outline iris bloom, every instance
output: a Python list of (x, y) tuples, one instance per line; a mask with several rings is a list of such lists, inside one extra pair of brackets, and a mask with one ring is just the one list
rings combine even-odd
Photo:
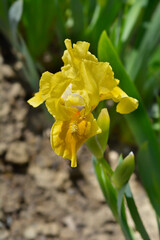
[(44, 72), (40, 80), (40, 89), (32, 98), (28, 100), (28, 103), (34, 107), (36, 107), (45, 102), (47, 108), (49, 112), (56, 120), (51, 129), (51, 146), (56, 153), (64, 158), (67, 158), (71, 160), (71, 166), (76, 168), (77, 164), (76, 153), (79, 148), (86, 140), (95, 135), (101, 133), (101, 130), (98, 125), (91, 112), (93, 111), (100, 101), (107, 99), (113, 99), (113, 101), (118, 102), (117, 107), (117, 112), (125, 114), (134, 111), (138, 106), (138, 102), (135, 98), (130, 97), (118, 87), (119, 80), (115, 79), (112, 69), (108, 62), (98, 62), (98, 59), (88, 51), (90, 43), (84, 42), (78, 42), (72, 46), (70, 39), (66, 39), (65, 43), (67, 50), (65, 50), (62, 58), (64, 65), (61, 69), (61, 71), (54, 74), (48, 72)]

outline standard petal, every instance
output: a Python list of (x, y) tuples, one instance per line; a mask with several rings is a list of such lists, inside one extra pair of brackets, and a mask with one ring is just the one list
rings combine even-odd
[(54, 74), (51, 73), (47, 71), (43, 73), (40, 80), (40, 91), (42, 95), (45, 100), (49, 97), (50, 97), (50, 93), (52, 89), (54, 86)]
[(28, 103), (34, 107), (37, 107), (45, 101), (45, 100), (42, 96), (41, 92), (37, 92), (36, 94), (35, 92), (35, 95), (27, 101)]
[(90, 61), (82, 61), (79, 68), (79, 83), (78, 81), (74, 83), (73, 88), (74, 89), (78, 88), (77, 89), (77, 90), (79, 89), (83, 90), (83, 88), (87, 92), (90, 99), (90, 105), (93, 106), (97, 106), (99, 102), (99, 90), (97, 81), (98, 79), (94, 75), (92, 69), (93, 71), (93, 66)]
[(117, 86), (117, 82), (115, 78), (114, 80), (114, 75), (112, 69), (108, 63), (97, 62), (93, 62), (88, 60), (82, 60), (81, 64), (79, 66), (79, 75), (77, 79), (79, 79), (79, 81), (74, 81), (73, 85), (73, 89), (85, 89), (85, 90), (88, 94), (90, 101), (91, 108), (92, 110), (98, 105), (99, 101), (111, 98), (111, 91)]
[(49, 98), (51, 99), (47, 99), (46, 103), (45, 103), (48, 110), (51, 115), (57, 120), (61, 120), (63, 121), (71, 119), (73, 115), (77, 112), (77, 109), (72, 107), (69, 107), (65, 106), (65, 103), (63, 99), (62, 98), (56, 99), (58, 98)]
[(59, 98), (61, 97), (63, 93), (67, 88), (71, 82), (71, 79), (66, 77), (62, 72), (58, 72), (55, 74), (54, 75), (52, 86), (52, 90), (50, 94), (50, 97), (53, 98)]
[(63, 157), (63, 158), (67, 158), (71, 160), (71, 164), (72, 168), (77, 166), (77, 162), (76, 153), (80, 146), (89, 138), (97, 134), (101, 133), (101, 130), (98, 125), (92, 114), (90, 113), (86, 116), (83, 115), (83, 110), (82, 113), (79, 113), (75, 114), (71, 121), (56, 121), (53, 125), (51, 131), (51, 145), (56, 154), (57, 154)]
[(83, 41), (79, 41), (75, 44), (73, 44), (73, 49), (72, 46), (71, 40), (67, 39), (66, 38), (65, 43), (67, 50), (65, 50), (63, 55), (62, 59), (65, 65), (69, 64), (70, 65), (72, 66), (77, 63), (79, 64), (79, 62), (83, 59), (89, 60), (94, 62), (98, 62), (98, 59), (92, 54), (88, 51), (90, 44), (87, 42)]

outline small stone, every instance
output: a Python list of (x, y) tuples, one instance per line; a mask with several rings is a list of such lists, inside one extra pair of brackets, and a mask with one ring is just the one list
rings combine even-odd
[(43, 234), (43, 235), (52, 237), (57, 236), (59, 235), (60, 231), (60, 226), (57, 224), (53, 222), (54, 223), (46, 223), (40, 224), (37, 226), (37, 230), (39, 234)]
[(73, 235), (75, 240), (76, 239), (79, 239), (75, 237), (77, 236), (76, 232), (71, 231), (71, 230), (66, 227), (67, 228), (62, 228), (61, 232), (60, 233), (60, 239), (68, 239), (66, 240), (71, 239), (73, 239)]
[(25, 121), (27, 113), (27, 109), (28, 108), (24, 107), (24, 102), (22, 102), (21, 106), (19, 106), (19, 108), (17, 103), (17, 108), (12, 111), (12, 118), (17, 122), (21, 121)]
[(23, 234), (26, 239), (31, 240), (36, 238), (37, 234), (37, 228), (35, 226), (31, 226), (27, 228), (24, 232), (24, 234)]
[(23, 97), (25, 97), (25, 92), (21, 85), (18, 83), (14, 83), (12, 86), (11, 90), (10, 91), (10, 98)]
[(41, 169), (40, 167), (32, 165), (32, 166), (29, 167), (28, 173), (34, 177), (36, 181), (37, 186), (44, 188), (50, 188), (55, 187), (57, 189), (63, 189), (67, 182), (69, 177), (67, 172), (59, 172), (56, 174), (53, 170), (47, 169)]
[(0, 240), (4, 240), (8, 238), (9, 236), (9, 232), (5, 230), (0, 230)]
[(7, 144), (2, 142), (0, 142), (0, 156), (4, 154), (6, 152), (7, 148)]
[(15, 77), (15, 73), (9, 65), (5, 64), (3, 64), (1, 68), (2, 73), (5, 77), (10, 78), (14, 78)]
[(67, 227), (73, 231), (76, 231), (77, 228), (76, 227), (75, 222), (72, 217), (73, 216), (66, 216), (63, 220), (63, 222)]
[(3, 103), (0, 109), (0, 118), (2, 118), (8, 116), (8, 115), (10, 111), (10, 105), (8, 103), (4, 103), (4, 105)]
[(38, 223), (35, 225), (29, 226), (24, 232), (24, 237), (29, 240), (35, 239), (37, 235), (42, 234), (40, 235), (44, 235), (50, 237), (58, 236), (60, 232), (60, 226), (58, 224), (54, 223)]
[(14, 64), (14, 68), (16, 71), (20, 71), (23, 67), (23, 63), (20, 61), (18, 61)]
[(0, 127), (0, 139), (4, 139), (2, 140), (7, 143), (7, 144), (12, 142), (21, 138), (22, 134), (22, 129), (24, 128), (25, 124), (24, 122), (16, 122), (14, 123), (6, 123), (5, 126), (1, 124)]
[(53, 186), (53, 183), (55, 179), (54, 176), (53, 171), (51, 170), (46, 169), (42, 169), (36, 166), (31, 166), (28, 171), (29, 174), (35, 178), (37, 186), (43, 188), (49, 188)]
[(27, 145), (25, 142), (18, 141), (16, 142), (11, 143), (5, 159), (8, 163), (9, 162), (16, 164), (26, 164), (29, 160), (29, 155)]

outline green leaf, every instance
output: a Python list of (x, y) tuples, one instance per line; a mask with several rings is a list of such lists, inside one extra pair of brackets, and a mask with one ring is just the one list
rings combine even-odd
[(125, 184), (125, 186), (124, 184), (118, 192), (118, 199), (117, 203), (118, 213), (121, 218), (121, 212), (122, 204), (124, 196), (125, 191), (127, 186), (127, 184)]
[[(134, 84), (129, 77), (124, 68), (115, 50), (106, 33), (107, 32), (103, 32), (99, 41), (98, 50), (98, 56), (101, 61), (108, 61), (111, 65), (115, 74), (116, 78), (120, 79), (120, 86), (129, 96), (137, 98), (139, 101), (139, 105), (138, 109), (134, 112), (130, 114), (124, 116), (126, 119), (134, 137), (139, 147), (146, 141), (148, 141), (148, 154), (149, 168), (146, 168), (144, 161), (141, 169), (139, 173), (142, 179), (143, 177), (143, 172), (146, 172), (146, 174), (150, 180), (150, 188), (155, 181), (157, 186), (160, 185), (160, 160), (159, 162), (160, 156), (160, 152), (157, 140), (153, 130), (152, 131), (152, 126), (139, 94), (134, 85)], [(154, 187), (152, 190), (152, 197), (146, 185), (145, 187), (155, 210), (160, 214), (160, 204), (159, 207), (156, 203), (158, 200), (160, 203), (160, 194), (157, 195), (157, 191)], [(154, 174), (154, 179), (153, 177)]]
[(108, 167), (110, 172), (110, 167), (107, 166), (107, 168), (105, 167), (106, 165), (105, 163), (104, 165), (105, 159), (97, 159), (97, 158), (93, 156), (93, 164), (96, 175), (103, 193), (107, 203), (111, 209), (116, 219), (117, 219), (118, 214), (117, 213), (117, 194), (109, 178), (108, 171)]
[[(141, 235), (144, 240), (148, 240), (150, 239), (146, 231), (140, 216), (137, 209), (132, 193), (130, 189), (130, 187), (128, 183), (121, 187), (118, 192), (118, 199), (117, 203), (118, 211), (119, 216), (121, 217), (121, 209), (123, 201), (124, 193), (126, 198), (128, 207), (135, 225), (136, 229)], [(117, 166), (121, 165), (124, 160), (123, 159), (122, 155), (120, 155), (119, 161), (119, 165)], [(112, 179), (114, 175), (113, 173), (112, 177)]]
[(23, 2), (22, 0), (18, 0), (14, 2), (11, 6), (9, 10), (9, 20), (11, 29), (13, 36), (13, 37), (15, 40), (16, 42), (17, 38), (17, 27), (22, 15), (23, 9)]
[(136, 0), (133, 4), (129, 10), (127, 15), (125, 21), (123, 32), (121, 38), (122, 42), (126, 42), (128, 39), (135, 26), (137, 21), (138, 21), (138, 18), (142, 11), (145, 6), (147, 5), (148, 1), (149, 0)]
[(133, 220), (137, 231), (139, 232), (144, 240), (150, 240), (149, 235), (148, 237), (148, 233), (147, 233), (140, 216), (138, 212), (138, 210), (135, 203), (132, 193), (130, 189), (129, 184), (127, 184), (125, 192), (125, 195), (128, 207)]
[(71, 3), (71, 7), (74, 23), (73, 28), (72, 32), (73, 31), (72, 35), (76, 36), (78, 39), (77, 34), (79, 37), (81, 33), (82, 33), (84, 25), (84, 21), (83, 6), (81, 1), (79, 0), (71, 0), (70, 5)]
[(19, 43), (18, 48), (19, 50), (23, 55), (25, 59), (25, 64), (23, 66), (23, 73), (25, 76), (27, 80), (28, 81), (32, 88), (35, 92), (38, 91), (39, 87), (39, 76), (37, 70), (36, 72), (36, 68), (35, 63), (34, 63), (32, 58), (31, 57), (27, 47), (22, 37), (19, 36)]
[(160, 188), (159, 190), (160, 182), (160, 171), (159, 171), (154, 163), (154, 156), (151, 160), (150, 155), (149, 148), (148, 144), (150, 143), (145, 142), (141, 147), (137, 156), (138, 162), (137, 161), (140, 176), (142, 181), (149, 196), (152, 204), (156, 211), (159, 216), (160, 216)]
[(10, 27), (8, 17), (8, 9), (7, 0), (1, 0), (0, 3), (0, 29), (8, 38), (10, 34)]
[(155, 48), (159, 42), (160, 38), (159, 24), (160, 8), (160, 2), (157, 6), (155, 11), (150, 22), (149, 23), (146, 31), (142, 40), (139, 48), (132, 64), (128, 70), (129, 74), (131, 77), (133, 81), (135, 81), (139, 89), (142, 89), (143, 87), (143, 82), (147, 80), (146, 79), (141, 77), (141, 72), (146, 71), (146, 66), (151, 54), (152, 54)]
[[(93, 159), (93, 164), (95, 172), (96, 175), (101, 188), (107, 203), (112, 211), (113, 214), (116, 219), (119, 223), (124, 234), (126, 239), (129, 240), (135, 240), (135, 239), (131, 230), (128, 225), (125, 212), (125, 207), (123, 203), (121, 202), (119, 202), (119, 208), (120, 214), (118, 214), (117, 203), (117, 192), (113, 186), (111, 182), (110, 178), (112, 171), (109, 166), (105, 159), (101, 158), (102, 159), (96, 159), (94, 156)], [(119, 199), (119, 201), (122, 200), (123, 196), (121, 194), (121, 199)]]
[(31, 54), (33, 58), (39, 57), (46, 49), (48, 45), (52, 39), (54, 32), (52, 27), (56, 26), (56, 21), (54, 20), (56, 13), (57, 15), (61, 13), (58, 8), (59, 7), (56, 8), (55, 4), (56, 0), (46, 0), (48, 1), (42, 0), (25, 0), (24, 3), (24, 8), (22, 20), (23, 25), (26, 39), (27, 45)]
[(97, 3), (97, 5), (93, 14), (93, 18), (92, 18), (91, 22), (86, 30), (86, 35), (90, 42), (93, 43), (93, 46), (96, 46), (101, 33), (104, 29), (107, 30), (108, 30), (118, 14), (123, 4), (123, 1), (111, 0), (107, 0), (109, 1), (103, 1), (103, 4)]

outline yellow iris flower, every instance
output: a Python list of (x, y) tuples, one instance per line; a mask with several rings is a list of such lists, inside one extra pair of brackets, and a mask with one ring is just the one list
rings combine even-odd
[(34, 107), (36, 107), (45, 102), (47, 108), (49, 112), (56, 120), (51, 130), (51, 144), (53, 149), (56, 153), (64, 158), (67, 158), (71, 160), (71, 167), (77, 167), (76, 153), (78, 149), (86, 140), (95, 135), (101, 133), (101, 130), (98, 125), (91, 112), (97, 106), (100, 101), (107, 99), (113, 99), (113, 101), (118, 102), (117, 108), (117, 112), (125, 114), (134, 111), (138, 106), (138, 102), (135, 98), (130, 97), (118, 87), (119, 80), (115, 79), (111, 66), (106, 62), (98, 62), (98, 59), (88, 51), (90, 44), (86, 42), (78, 42), (72, 46), (70, 39), (66, 39), (65, 43), (67, 50), (65, 50), (62, 58), (64, 65), (61, 69), (61, 71), (54, 74), (48, 72), (44, 72), (40, 80), (40, 89), (32, 98), (28, 100), (28, 103)]

